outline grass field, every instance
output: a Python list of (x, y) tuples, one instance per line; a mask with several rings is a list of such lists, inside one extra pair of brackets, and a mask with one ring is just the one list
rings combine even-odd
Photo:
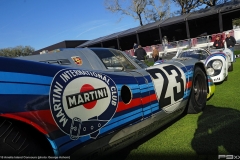
[(191, 115), (184, 115), (175, 121), (158, 130), (145, 138), (128, 147), (119, 154), (115, 159), (136, 160), (155, 159), (162, 160), (169, 159), (184, 160), (188, 159), (207, 160), (218, 159), (218, 154), (229, 155), (240, 155), (240, 84), (240, 77), (239, 79), (240, 71), (240, 59), (237, 59), (237, 63), (234, 63), (234, 71), (229, 73), (228, 81), (216, 85), (216, 90), (214, 96), (207, 102), (207, 106), (202, 113)]

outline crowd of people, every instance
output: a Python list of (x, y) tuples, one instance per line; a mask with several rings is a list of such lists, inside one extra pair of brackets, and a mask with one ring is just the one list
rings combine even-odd
[[(225, 43), (226, 43), (226, 47), (229, 48), (234, 54), (234, 47), (236, 43), (236, 41), (234, 37), (228, 32), (226, 34), (226, 38), (224, 38), (220, 35), (217, 35), (215, 41), (214, 39), (213, 47), (215, 47), (217, 49), (221, 49), (225, 47), (224, 44)], [(143, 49), (141, 45), (139, 45), (136, 43), (135, 42), (133, 46), (134, 52), (134, 57), (135, 55), (137, 59), (141, 61), (144, 61), (147, 54), (145, 50)], [(154, 46), (152, 48), (152, 56), (155, 63), (158, 60), (162, 60), (163, 54), (160, 54), (158, 49)], [(168, 41), (166, 36), (164, 36), (162, 40), (163, 50), (164, 48), (164, 54), (167, 54), (167, 51)], [(233, 56), (233, 60), (235, 63), (235, 56)]]
[[(236, 43), (236, 41), (234, 37), (229, 34), (231, 33), (227, 32), (226, 34), (226, 38), (225, 39), (223, 38), (219, 35), (217, 35), (217, 36), (213, 44), (213, 45), (216, 49), (220, 49), (225, 47), (224, 44), (225, 43), (226, 43), (226, 47), (229, 48), (234, 54), (234, 47)], [(233, 56), (233, 60), (235, 63), (236, 59), (235, 61), (235, 56)]]

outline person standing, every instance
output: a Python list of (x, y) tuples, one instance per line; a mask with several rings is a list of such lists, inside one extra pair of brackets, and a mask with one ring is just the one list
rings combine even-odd
[(134, 43), (133, 47), (134, 53), (138, 47), (137, 43)]
[(225, 40), (227, 47), (228, 48), (232, 51), (233, 55), (233, 62), (237, 61), (235, 59), (234, 51), (234, 47), (236, 43), (236, 41), (234, 37), (229, 34), (231, 33), (227, 32), (227, 38), (226, 36)]
[(135, 52), (134, 54), (137, 58), (138, 60), (143, 61), (145, 60), (145, 56), (147, 55), (146, 51), (143, 49), (141, 45), (138, 45), (138, 47)]
[(220, 49), (224, 47), (222, 40), (221, 40), (219, 35), (218, 34), (215, 40), (213, 45), (216, 49)]
[(157, 50), (155, 46), (151, 47), (153, 48), (153, 58), (155, 63), (157, 60), (159, 60), (159, 53), (158, 48)]
[(166, 56), (168, 47), (168, 43), (167, 36), (164, 36), (162, 40), (162, 43), (164, 51), (164, 55)]

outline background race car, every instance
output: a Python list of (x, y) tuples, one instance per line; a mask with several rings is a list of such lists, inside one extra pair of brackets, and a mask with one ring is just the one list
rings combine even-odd
[(225, 80), (227, 80), (229, 71), (232, 71), (233, 67), (233, 65), (231, 61), (230, 54), (231, 50), (227, 49), (217, 50), (211, 50), (209, 51), (204, 49), (198, 48), (193, 48), (195, 49), (179, 50), (175, 57), (173, 57), (173, 59), (184, 58), (194, 58), (204, 63), (207, 69), (207, 73), (212, 79), (214, 83), (221, 82)]

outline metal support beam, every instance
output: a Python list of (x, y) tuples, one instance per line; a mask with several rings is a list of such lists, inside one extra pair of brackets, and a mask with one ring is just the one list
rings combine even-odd
[(190, 39), (190, 34), (188, 22), (186, 19), (185, 23), (186, 27), (187, 39)]
[(162, 44), (162, 34), (160, 26), (159, 26), (158, 30), (159, 28), (159, 37), (160, 39), (159, 38), (160, 42), (158, 43)]
[(117, 38), (117, 43), (119, 51), (121, 49), (120, 44), (119, 38)]
[(138, 46), (140, 43), (139, 36), (137, 32), (136, 34), (137, 42)]
[(223, 26), (222, 15), (219, 11), (218, 17), (219, 15), (219, 28), (220, 32), (223, 32)]

